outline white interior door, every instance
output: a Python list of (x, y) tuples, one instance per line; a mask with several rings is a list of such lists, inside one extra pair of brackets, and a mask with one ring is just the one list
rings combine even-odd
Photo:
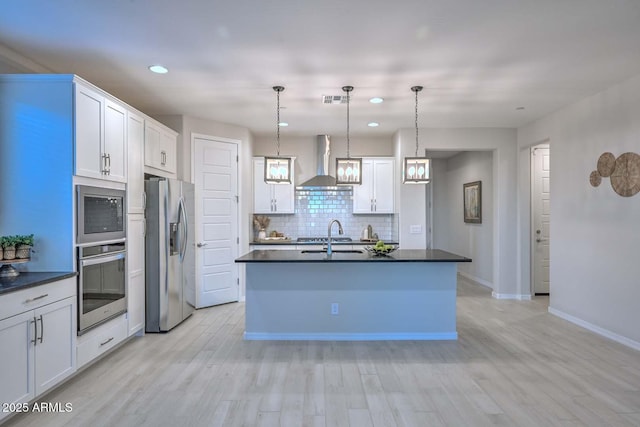
[(238, 164), (237, 160), (238, 144), (196, 137), (194, 141), (194, 171), (196, 198), (196, 231), (195, 235), (196, 249), (196, 308), (205, 307), (239, 300), (239, 268), (233, 261), (238, 257), (239, 243), (238, 204)]
[(533, 294), (548, 294), (550, 290), (550, 162), (549, 149), (547, 145), (533, 147), (532, 152), (532, 272)]

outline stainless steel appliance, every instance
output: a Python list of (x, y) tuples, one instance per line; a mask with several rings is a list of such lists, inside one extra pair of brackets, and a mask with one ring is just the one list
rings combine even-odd
[(105, 242), (125, 239), (126, 235), (125, 225), (126, 221), (125, 191), (115, 189), (78, 185), (77, 190), (77, 244)]
[(146, 332), (163, 332), (169, 330), (184, 320), (193, 312), (195, 305), (195, 251), (192, 228), (195, 220), (194, 211), (194, 184), (163, 178), (152, 178), (145, 181), (145, 188), (147, 203), (145, 212), (147, 225), (146, 244)]
[(78, 325), (79, 335), (104, 322), (125, 312), (127, 306), (125, 280), (125, 259), (126, 249), (125, 242), (115, 242), (94, 246), (78, 247), (79, 290), (78, 295)]

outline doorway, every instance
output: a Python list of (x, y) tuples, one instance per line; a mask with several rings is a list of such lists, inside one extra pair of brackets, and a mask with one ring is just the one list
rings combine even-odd
[(196, 198), (196, 230), (195, 234), (196, 248), (196, 308), (212, 306), (239, 300), (239, 268), (233, 261), (238, 257), (239, 245), (238, 192), (238, 143), (220, 138), (197, 136), (193, 138), (193, 163)]
[(548, 144), (540, 144), (531, 148), (531, 248), (532, 294), (537, 295), (549, 295), (550, 291), (550, 150)]

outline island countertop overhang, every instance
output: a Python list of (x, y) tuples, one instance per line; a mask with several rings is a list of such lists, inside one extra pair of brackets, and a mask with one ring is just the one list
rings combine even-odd
[(391, 253), (383, 256), (373, 256), (367, 252), (359, 253), (351, 253), (335, 252), (329, 256), (325, 253), (303, 253), (299, 250), (254, 250), (236, 259), (235, 263), (318, 263), (322, 262), (341, 263), (369, 263), (374, 262), (378, 263), (401, 262), (472, 262), (472, 259), (445, 251), (438, 249), (399, 249)]

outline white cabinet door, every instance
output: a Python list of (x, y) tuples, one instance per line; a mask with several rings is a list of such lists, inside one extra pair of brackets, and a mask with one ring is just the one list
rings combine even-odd
[(394, 213), (394, 159), (378, 159), (373, 163), (374, 191), (374, 213), (383, 214), (383, 213), (387, 214)]
[(127, 230), (128, 250), (127, 255), (128, 273), (127, 296), (128, 310), (127, 314), (128, 318), (128, 334), (132, 335), (139, 332), (144, 328), (145, 320), (145, 219), (143, 215), (137, 214), (130, 214), (128, 217)]
[(360, 213), (364, 214), (373, 212), (373, 183), (374, 185), (373, 176), (373, 160), (369, 160), (363, 159), (362, 164), (362, 185), (353, 185), (353, 213)]
[(353, 186), (353, 213), (358, 214), (387, 214), (394, 213), (394, 159), (390, 158), (368, 158), (363, 160), (362, 171), (362, 185), (358, 186)]
[(38, 335), (35, 341), (35, 390), (37, 396), (41, 394), (72, 374), (75, 370), (76, 344), (75, 340), (76, 334), (76, 297), (69, 297), (35, 310), (34, 315), (38, 328)]
[(97, 178), (103, 178), (106, 170), (102, 151), (104, 106), (105, 100), (103, 96), (97, 92), (76, 83), (75, 88), (75, 148), (76, 164), (75, 175)]
[(127, 131), (126, 127), (127, 121), (127, 110), (121, 105), (106, 99), (104, 112), (105, 116), (104, 121), (104, 138), (103, 155), (105, 156), (106, 168), (106, 174), (105, 179), (121, 182), (126, 182), (127, 136)]
[(150, 119), (145, 119), (144, 150), (144, 165), (154, 169), (151, 173), (172, 178), (174, 178), (177, 171), (177, 134), (161, 124)]
[(160, 150), (161, 164), (163, 168), (167, 171), (171, 173), (176, 173), (177, 169), (177, 163), (176, 136), (166, 131), (162, 131), (160, 137)]
[(143, 214), (145, 209), (144, 202), (144, 119), (136, 114), (129, 112), (127, 120), (127, 151), (128, 155), (127, 192), (127, 209), (129, 213), (138, 213)]
[(273, 198), (271, 189), (271, 185), (264, 182), (264, 158), (257, 158), (253, 160), (254, 208), (254, 213), (259, 214), (268, 214), (273, 213)]
[[(254, 207), (254, 213), (259, 214), (271, 214), (275, 213), (284, 214), (291, 214), (295, 213), (295, 186), (293, 182), (290, 184), (266, 184), (264, 181), (264, 158), (253, 158)], [(292, 166), (296, 160), (292, 159)]]
[(162, 168), (160, 143), (160, 136), (161, 132), (159, 127), (149, 120), (145, 120), (144, 143), (144, 164), (147, 166), (160, 169)]
[[(35, 338), (35, 321), (33, 311), (29, 311), (0, 321), (0, 379), (0, 402), (7, 403), (28, 402), (36, 396), (33, 383), (34, 373), (34, 347), (32, 342)], [(0, 412), (0, 419), (7, 414)]]

